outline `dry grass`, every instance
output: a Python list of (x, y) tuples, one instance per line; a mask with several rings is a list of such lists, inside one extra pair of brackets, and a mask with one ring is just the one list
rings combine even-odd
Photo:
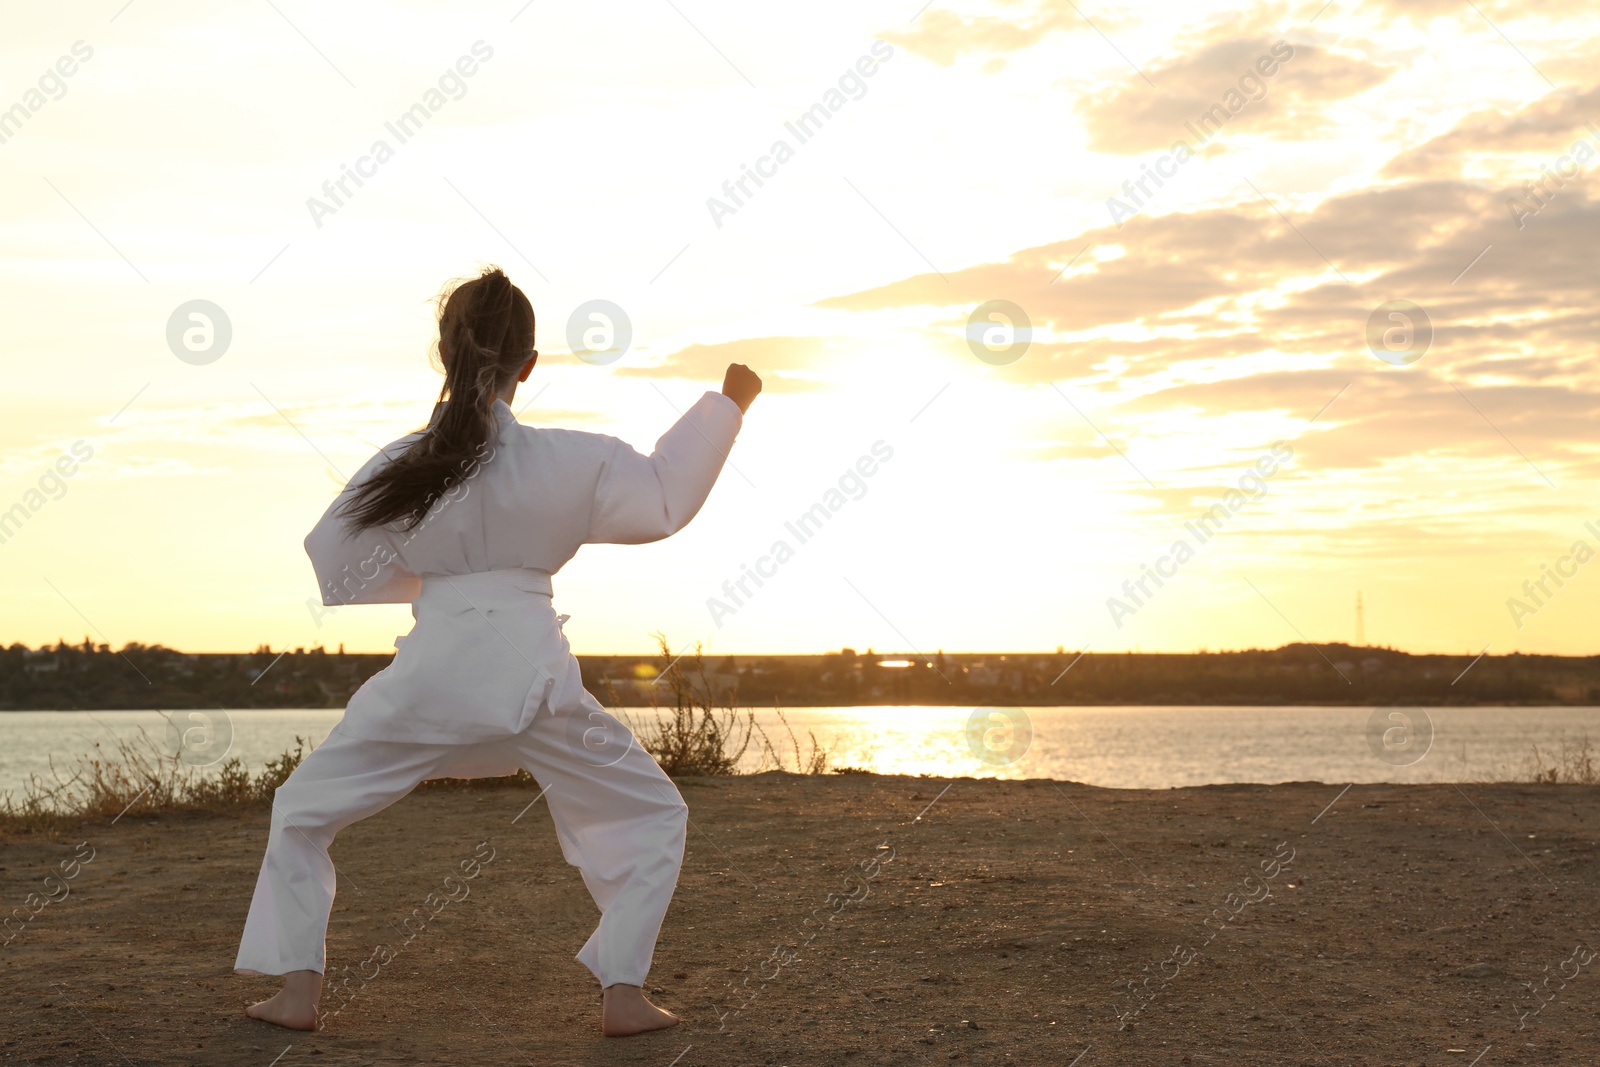
[[(825, 750), (821, 748), (813, 731), (808, 730), (809, 752), (806, 758), (802, 761), (798, 742), (781, 708), (775, 702), (774, 710), (789, 735), (794, 754), (795, 764), (794, 773), (805, 774), (822, 774), (827, 772), (832, 753), (831, 747)], [(777, 769), (786, 769), (780, 756), (768, 745), (766, 751), (777, 765)], [(836, 773), (852, 768), (835, 768)]]
[(50, 778), (32, 775), (20, 799), (8, 793), (0, 797), (0, 830), (46, 830), (87, 819), (115, 819), (137, 804), (145, 812), (217, 811), (270, 802), (273, 793), (299, 764), (310, 747), (303, 738), (296, 737), (296, 749), (269, 760), (265, 768), (252, 776), (240, 760), (232, 757), (213, 770), (192, 766), (141, 729), (136, 738), (118, 740), (112, 748), (97, 741), (70, 772), (63, 772), (51, 762)]
[(1526, 773), (1522, 780), (1535, 782), (1591, 785), (1600, 784), (1600, 771), (1595, 762), (1596, 754), (1588, 736), (1584, 736), (1576, 742), (1563, 738), (1555, 751), (1547, 751), (1535, 743), (1526, 763)]
[[(754, 741), (762, 758), (756, 773), (769, 769), (790, 770), (781, 754), (774, 748), (764, 730), (755, 722), (753, 710), (736, 711), (728, 694), (719, 691), (705, 669), (701, 644), (697, 642), (692, 653), (674, 657), (665, 634), (655, 632), (664, 666), (658, 681), (665, 681), (673, 703), (665, 708), (652, 685), (651, 698), (655, 720), (634, 731), (641, 745), (673, 777), (695, 775), (722, 776), (740, 773), (739, 764)], [(825, 772), (832, 751), (821, 748), (813, 732), (809, 731), (810, 751), (804, 758), (794, 733), (780, 707), (774, 710), (789, 735), (794, 755), (794, 773), (820, 774)]]
[[(269, 804), (274, 793), (314, 746), (297, 736), (295, 748), (269, 761), (264, 769), (252, 775), (238, 758), (230, 758), (216, 767), (203, 768), (184, 763), (176, 752), (141, 730), (138, 736), (108, 746), (98, 742), (66, 773), (52, 765), (49, 777), (33, 776), (19, 799), (9, 793), (0, 796), (0, 831), (49, 831), (90, 819), (112, 820), (125, 813), (218, 812)], [(749, 711), (739, 712), (711, 685), (697, 644), (692, 656), (674, 659), (664, 636), (657, 633), (673, 704), (668, 708), (652, 699), (655, 721), (636, 733), (639, 741), (671, 777), (740, 774), (739, 764), (753, 743), (762, 757), (756, 771), (791, 769)], [(527, 771), (510, 776), (472, 779), (432, 779), (417, 786), (423, 790), (497, 789), (538, 786)], [(824, 774), (831, 755), (809, 731), (810, 751), (803, 756), (797, 739), (781, 709), (775, 709), (793, 747), (793, 773)]]

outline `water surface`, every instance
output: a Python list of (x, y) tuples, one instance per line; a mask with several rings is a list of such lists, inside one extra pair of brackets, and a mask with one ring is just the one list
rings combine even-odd
[[(1046, 777), (1114, 787), (1158, 788), (1234, 782), (1442, 782), (1504, 778), (1522, 774), (1536, 745), (1549, 752), (1590, 735), (1600, 741), (1600, 707), (1563, 707), (1383, 709), (1375, 726), (1372, 709), (1343, 707), (1065, 707), (994, 709), (975, 718), (971, 708), (870, 706), (796, 709), (785, 713), (804, 753), (810, 749), (810, 734), (831, 751), (830, 766), (853, 766), (885, 773), (1014, 778)], [(65, 771), (86, 753), (114, 751), (117, 740), (146, 736), (164, 747), (177, 736), (165, 713), (152, 711), (0, 712), (0, 791), (19, 792), (30, 774), (49, 775), (51, 763)], [(227, 712), (232, 738), (227, 751), (254, 771), (293, 745), (297, 736), (319, 744), (342, 714), (342, 710), (252, 709)], [(773, 710), (754, 714), (786, 765), (794, 767), (794, 746)], [(620, 709), (636, 729), (651, 718), (650, 709)], [(181, 728), (204, 731), (207, 724), (174, 711)], [(761, 765), (763, 753), (753, 744), (742, 765), (750, 770)]]

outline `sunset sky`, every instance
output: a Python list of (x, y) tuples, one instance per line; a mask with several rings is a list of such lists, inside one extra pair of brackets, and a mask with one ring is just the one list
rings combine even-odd
[[(534, 301), (542, 361), (513, 404), (524, 422), (614, 433), (643, 450), (735, 360), (766, 379), (712, 499), (685, 532), (651, 547), (588, 546), (555, 580), (575, 652), (643, 652), (654, 629), (717, 653), (1068, 649), (1175, 651), (1353, 640), (1359, 591), (1368, 643), (1432, 652), (1600, 653), (1600, 527), (1599, 208), (1589, 178), (1600, 144), (1600, 8), (1503, 0), (1268, 4), (836, 3), (783, 7), (677, 0), (603, 4), (248, 1), (229, 5), (99, 0), (12, 10), (0, 46), (0, 259), (6, 297), (0, 507), (26, 513), (0, 536), (0, 642), (140, 641), (202, 652), (309, 646), (385, 652), (412, 623), (407, 606), (349, 607), (314, 621), (315, 580), (300, 542), (339, 488), (376, 448), (423, 423), (437, 395), (431, 299), (447, 280), (499, 263)], [(633, 346), (605, 366), (572, 355), (567, 320), (593, 299), (625, 309)], [(168, 345), (169, 318), (194, 299), (223, 308), (233, 336), (218, 359), (190, 363)], [(1020, 359), (985, 351), (968, 317), (991, 300), (1016, 305), (1032, 324)], [(706, 603), (783, 538), (795, 552), (752, 597), (715, 621)], [(803, 545), (784, 526), (840, 486), (831, 520)], [(1224, 503), (1202, 543), (1196, 517)], [(847, 477), (877, 447), (875, 474)]]

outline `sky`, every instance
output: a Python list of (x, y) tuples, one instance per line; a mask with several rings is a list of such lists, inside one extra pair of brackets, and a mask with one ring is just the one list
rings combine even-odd
[[(643, 451), (736, 360), (766, 381), (710, 500), (686, 530), (652, 546), (586, 546), (555, 580), (575, 653), (634, 653), (701, 642), (707, 652), (1189, 650), (1355, 641), (1359, 594), (1366, 642), (1418, 652), (1595, 654), (1600, 593), (1600, 372), (1594, 361), (1600, 213), (1588, 179), (1600, 150), (1600, 9), (1573, 2), (1173, 3), (822, 3), (789, 9), (688, 0), (587, 4), (250, 1), (227, 5), (109, 0), (13, 10), (0, 46), (0, 278), (5, 298), (0, 474), (0, 642), (146, 642), (198, 652), (320, 646), (386, 652), (413, 621), (405, 604), (312, 611), (317, 585), (300, 542), (345, 481), (378, 447), (422, 425), (438, 395), (432, 300), (446, 282), (498, 263), (529, 294), (538, 315), (539, 366), (513, 402), (521, 421), (617, 435)], [(625, 315), (631, 345), (610, 363), (579, 357), (594, 300)], [(784, 525), (819, 503), (831, 518), (803, 544)], [(735, 601), (726, 590), (749, 565), (770, 573)]]

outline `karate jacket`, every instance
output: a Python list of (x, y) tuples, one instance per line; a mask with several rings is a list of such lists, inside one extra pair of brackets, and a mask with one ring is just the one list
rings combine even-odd
[(551, 577), (586, 543), (646, 544), (681, 530), (700, 510), (719, 474), (743, 420), (736, 402), (709, 390), (659, 439), (648, 457), (611, 435), (521, 425), (503, 400), (494, 400), (492, 433), (481, 454), (465, 464), (458, 484), (435, 500), (421, 524), (408, 532), (401, 523), (356, 530), (338, 512), (355, 489), (421, 435), (421, 430), (392, 442), (361, 467), (304, 541), (326, 605), (411, 602), (415, 627), (396, 639), (396, 658), (352, 695), (341, 726), (345, 733), (372, 740), (457, 744), (491, 742), (526, 729), (542, 707), (570, 707), (592, 698), (583, 692), (579, 671), (552, 605)]

